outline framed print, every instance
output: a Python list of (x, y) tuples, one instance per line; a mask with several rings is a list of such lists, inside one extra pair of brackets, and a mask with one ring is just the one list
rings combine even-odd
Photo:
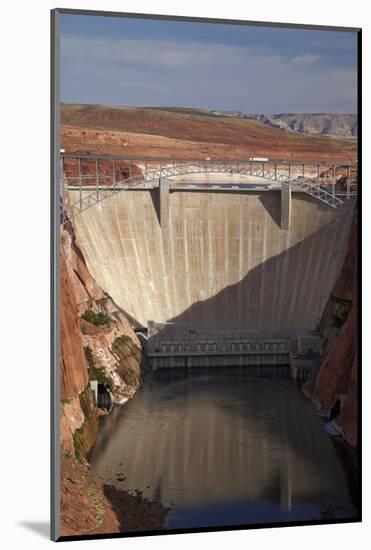
[(361, 521), (360, 402), (360, 296), (359, 257), (361, 230), (360, 84), (361, 29), (58, 9), (52, 11), (52, 522), (54, 541)]

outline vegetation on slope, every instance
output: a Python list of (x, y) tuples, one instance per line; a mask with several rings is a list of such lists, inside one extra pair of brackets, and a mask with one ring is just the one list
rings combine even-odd
[(98, 312), (98, 313), (91, 309), (89, 309), (80, 317), (86, 321), (92, 323), (96, 326), (100, 326), (108, 324), (111, 322), (111, 318), (109, 316), (102, 312)]

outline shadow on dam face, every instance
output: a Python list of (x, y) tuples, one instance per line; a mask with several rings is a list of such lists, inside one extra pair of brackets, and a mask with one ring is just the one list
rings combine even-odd
[(327, 242), (326, 235), (330, 229), (325, 225), (312, 235), (282, 253), (263, 262), (254, 268), (240, 281), (224, 288), (213, 297), (193, 304), (179, 315), (169, 319), (174, 323), (195, 328), (212, 327), (217, 330), (239, 330), (241, 326), (248, 330), (261, 330), (306, 329), (310, 321), (315, 323), (310, 327), (314, 329), (319, 322), (323, 307), (331, 290), (324, 294), (328, 277), (332, 279), (333, 271), (333, 260), (339, 252), (337, 242), (328, 242), (327, 254), (317, 254), (318, 248)]
[(302, 193), (293, 193), (291, 228), (285, 231), (280, 228), (280, 192), (271, 191), (242, 193), (172, 192), (169, 196), (169, 224), (166, 230), (160, 228), (158, 218), (158, 199), (152, 191), (120, 192), (75, 216), (74, 221), (78, 240), (91, 273), (135, 324), (145, 326), (150, 319), (160, 322), (173, 321), (197, 330), (286, 331), (315, 329), (344, 259), (353, 212), (354, 204), (350, 201), (335, 210)]

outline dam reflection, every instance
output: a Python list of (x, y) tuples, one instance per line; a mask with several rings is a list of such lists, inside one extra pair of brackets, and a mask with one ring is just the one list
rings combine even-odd
[(124, 407), (115, 409), (110, 416), (102, 418), (99, 435), (90, 457), (93, 471), (109, 483), (126, 490), (141, 490), (146, 497), (174, 505), (168, 519), (168, 527), (186, 528), (230, 524), (321, 519), (326, 513), (328, 517), (351, 517), (355, 514), (349, 494), (344, 473), (330, 438), (323, 429), (321, 420), (314, 415), (310, 405), (303, 397), (292, 380), (252, 378), (245, 371), (235, 368), (232, 373), (221, 369), (190, 371), (183, 370), (155, 372), (133, 400)]

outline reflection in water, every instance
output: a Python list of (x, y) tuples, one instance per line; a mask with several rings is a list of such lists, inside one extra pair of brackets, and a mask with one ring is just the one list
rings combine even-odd
[(345, 476), (329, 436), (324, 432), (320, 418), (314, 416), (310, 405), (303, 397), (292, 380), (251, 378), (243, 370), (233, 369), (158, 371), (151, 376), (133, 400), (124, 407), (115, 409), (110, 416), (102, 418), (99, 436), (90, 457), (93, 470), (106, 481), (126, 490), (140, 489), (146, 497), (174, 504), (168, 519), (168, 528), (184, 528), (280, 521), (296, 521), (334, 517), (349, 518), (355, 515), (347, 488)]

